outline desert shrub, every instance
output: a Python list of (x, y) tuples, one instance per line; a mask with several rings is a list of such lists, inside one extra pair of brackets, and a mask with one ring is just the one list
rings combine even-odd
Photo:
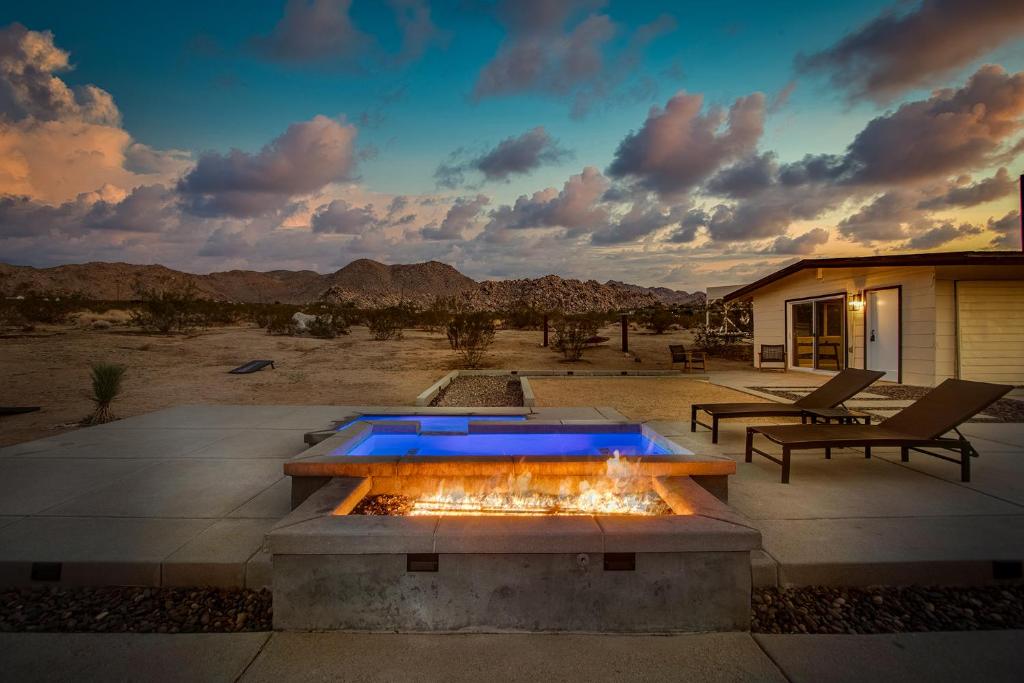
[(66, 322), (70, 315), (81, 308), (83, 299), (79, 296), (62, 292), (54, 292), (42, 293), (28, 292), (20, 298), (15, 300), (19, 318), (25, 323), (30, 324), (38, 323), (49, 324), (58, 324)]
[(488, 349), (494, 341), (496, 330), (494, 320), (491, 314), (484, 312), (476, 312), (457, 315), (448, 321), (447, 332), (450, 345), (462, 356), (464, 367), (473, 368), (479, 367)]
[(526, 301), (522, 300), (516, 302), (508, 309), (501, 312), (503, 327), (511, 329), (540, 329), (543, 325), (545, 312)]
[(292, 310), (276, 310), (269, 318), (265, 327), (268, 334), (278, 336), (293, 336), (297, 334), (298, 330), (297, 325), (294, 320)]
[(676, 316), (668, 309), (664, 307), (659, 306), (649, 309), (640, 317), (645, 326), (655, 334), (664, 334), (676, 321)]
[(348, 304), (338, 304), (326, 302), (319, 302), (306, 308), (307, 313), (317, 317), (306, 323), (306, 331), (312, 336), (322, 338), (333, 338), (337, 336), (349, 334), (350, 326), (359, 319), (359, 314), (354, 307)]
[(83, 421), (88, 424), (102, 424), (115, 419), (111, 411), (111, 405), (115, 398), (120, 394), (126, 367), (118, 364), (97, 362), (92, 365), (91, 372), (92, 394), (91, 398), (95, 405), (94, 412)]
[(380, 341), (402, 339), (402, 330), (408, 320), (408, 309), (401, 306), (390, 307), (366, 311), (366, 323), (373, 339)]
[(146, 331), (167, 334), (174, 332), (186, 332), (202, 322), (196, 314), (196, 298), (194, 285), (188, 285), (178, 288), (168, 288), (163, 290), (149, 289), (137, 289), (142, 300), (132, 312), (132, 323)]
[(703, 351), (710, 356), (720, 356), (727, 346), (726, 338), (715, 330), (705, 325), (697, 328), (694, 334), (694, 346), (698, 349)]
[(592, 314), (580, 314), (576, 315), (566, 315), (557, 319), (554, 324), (554, 338), (552, 346), (555, 350), (560, 351), (566, 360), (573, 362), (580, 360), (589, 339), (596, 335), (602, 320), (600, 316)]
[(437, 296), (429, 307), (419, 312), (417, 319), (417, 326), (426, 331), (433, 332), (445, 328), (452, 315), (459, 313), (459, 306), (453, 297), (443, 297)]

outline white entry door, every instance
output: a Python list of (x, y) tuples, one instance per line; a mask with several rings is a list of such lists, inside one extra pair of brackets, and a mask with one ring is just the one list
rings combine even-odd
[(884, 379), (890, 381), (899, 381), (900, 353), (900, 291), (895, 288), (870, 291), (867, 293), (866, 310), (866, 369), (885, 371)]

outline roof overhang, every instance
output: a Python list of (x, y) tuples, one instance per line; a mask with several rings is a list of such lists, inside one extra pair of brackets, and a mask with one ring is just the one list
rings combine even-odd
[(814, 259), (803, 259), (723, 296), (725, 302), (749, 298), (758, 290), (803, 270), (825, 268), (919, 267), (924, 266), (1024, 266), (1024, 253), (1020, 252), (995, 251), (985, 252), (973, 251), (969, 252), (955, 252), (887, 255), (881, 256)]

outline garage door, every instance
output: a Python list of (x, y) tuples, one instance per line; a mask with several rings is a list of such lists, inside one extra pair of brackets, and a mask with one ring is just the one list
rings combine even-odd
[(1024, 281), (959, 281), (957, 285), (957, 299), (959, 334), (959, 372), (962, 379), (1018, 384), (1024, 384)]

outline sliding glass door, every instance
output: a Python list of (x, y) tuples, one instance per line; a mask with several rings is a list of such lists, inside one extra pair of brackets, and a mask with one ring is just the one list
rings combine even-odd
[(833, 371), (843, 370), (845, 366), (845, 299), (841, 296), (795, 302), (791, 303), (789, 311), (791, 344), (791, 367)]

